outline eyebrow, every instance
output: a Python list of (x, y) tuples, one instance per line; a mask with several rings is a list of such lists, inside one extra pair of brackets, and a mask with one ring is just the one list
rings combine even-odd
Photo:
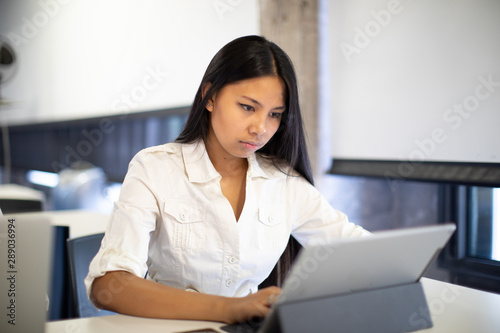
[[(260, 107), (262, 107), (262, 104), (258, 101), (250, 97), (243, 95), (242, 97), (249, 100), (254, 103), (258, 105)], [(287, 108), (284, 106), (278, 106), (280, 107), (276, 107), (271, 110), (284, 110)]]

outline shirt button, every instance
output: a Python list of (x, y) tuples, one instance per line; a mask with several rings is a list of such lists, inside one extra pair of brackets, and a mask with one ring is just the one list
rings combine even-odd
[(226, 287), (231, 287), (233, 283), (234, 282), (230, 279), (227, 279), (225, 283)]
[(274, 220), (273, 216), (269, 216), (269, 219), (268, 217), (269, 222), (273, 222)]
[(230, 264), (233, 264), (237, 262), (236, 258), (234, 256), (230, 256), (228, 260)]
[(181, 213), (180, 215), (180, 219), (183, 221), (186, 220), (186, 214), (185, 213)]

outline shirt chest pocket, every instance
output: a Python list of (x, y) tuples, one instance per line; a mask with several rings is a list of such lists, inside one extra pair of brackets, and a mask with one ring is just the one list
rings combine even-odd
[(206, 232), (206, 208), (205, 204), (199, 204), (192, 201), (172, 200), (167, 200), (164, 205), (163, 212), (166, 231), (171, 245), (176, 248), (195, 249), (203, 248)]
[(284, 242), (286, 244), (290, 235), (289, 231), (287, 230), (286, 215), (286, 206), (281, 204), (275, 204), (271, 205), (264, 205), (258, 209), (258, 219), (259, 220), (258, 227), (258, 245), (259, 249), (274, 249), (282, 247)]

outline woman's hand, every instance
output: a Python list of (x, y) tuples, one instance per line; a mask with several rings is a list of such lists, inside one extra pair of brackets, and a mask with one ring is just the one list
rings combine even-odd
[(256, 317), (265, 317), (269, 312), (271, 307), (281, 293), (281, 289), (275, 286), (271, 286), (260, 290), (253, 294), (239, 298), (229, 298), (227, 304), (227, 312), (228, 316), (225, 321), (229, 324), (246, 321)]

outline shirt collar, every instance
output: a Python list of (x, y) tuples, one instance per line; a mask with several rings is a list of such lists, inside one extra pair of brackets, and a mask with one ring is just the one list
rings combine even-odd
[(182, 144), (182, 153), (185, 166), (189, 181), (197, 183), (203, 183), (221, 177), (214, 167), (210, 160), (204, 144), (203, 139), (193, 143)]
[(267, 159), (256, 154), (252, 154), (248, 159), (248, 176), (254, 178), (254, 177), (271, 178), (278, 178), (286, 176), (284, 172), (280, 171), (273, 163), (272, 159)]

